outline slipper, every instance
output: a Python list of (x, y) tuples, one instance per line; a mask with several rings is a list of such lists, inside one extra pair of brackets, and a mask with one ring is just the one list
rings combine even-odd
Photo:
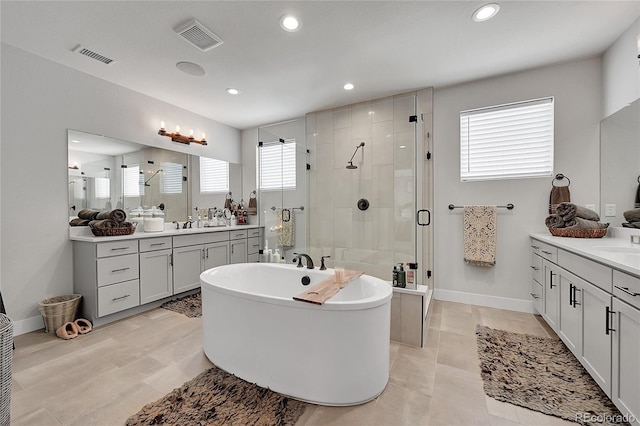
[(92, 331), (92, 326), (91, 322), (85, 319), (81, 318), (77, 319), (74, 323), (77, 328), (79, 334), (85, 334), (91, 331)]
[(74, 338), (78, 336), (78, 329), (76, 325), (72, 322), (68, 322), (57, 329), (56, 334), (59, 337), (66, 340)]

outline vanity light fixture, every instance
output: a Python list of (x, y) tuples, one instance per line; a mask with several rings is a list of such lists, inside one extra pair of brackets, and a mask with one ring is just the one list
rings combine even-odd
[(206, 137), (204, 131), (200, 140), (195, 139), (193, 135), (194, 133), (193, 129), (190, 129), (188, 136), (180, 134), (180, 126), (176, 126), (175, 132), (171, 133), (167, 132), (165, 128), (165, 123), (163, 120), (160, 125), (160, 130), (158, 131), (158, 135), (170, 137), (173, 142), (176, 142), (189, 145), (191, 143), (197, 143), (203, 145), (207, 145)]
[(494, 17), (500, 10), (500, 6), (496, 3), (491, 3), (482, 6), (476, 10), (474, 12), (472, 16), (473, 21), (478, 22), (483, 22), (488, 20)]

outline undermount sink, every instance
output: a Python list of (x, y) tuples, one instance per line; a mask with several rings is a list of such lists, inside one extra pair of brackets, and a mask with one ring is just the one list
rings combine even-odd
[(593, 249), (600, 251), (615, 253), (638, 254), (640, 254), (640, 246), (636, 248), (637, 247), (625, 247), (605, 246), (597, 246)]

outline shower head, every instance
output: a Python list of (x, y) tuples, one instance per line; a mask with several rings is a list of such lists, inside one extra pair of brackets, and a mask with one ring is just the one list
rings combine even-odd
[(353, 165), (353, 163), (352, 161), (356, 154), (359, 148), (364, 147), (366, 143), (362, 142), (356, 147), (356, 149), (350, 160), (348, 162), (349, 164), (345, 167), (348, 169), (357, 169), (357, 166)]

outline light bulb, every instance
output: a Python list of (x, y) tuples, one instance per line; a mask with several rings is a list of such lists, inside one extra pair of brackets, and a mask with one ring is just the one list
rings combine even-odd
[(161, 129), (165, 129), (165, 122), (163, 121), (161, 121), (160, 126)]
[(194, 131), (195, 130), (191, 129), (189, 130), (189, 134), (192, 138), (193, 137)]
[(206, 136), (204, 132), (202, 132), (202, 138), (200, 139), (205, 140), (206, 139), (205, 136)]
[(180, 132), (180, 126), (178, 125), (176, 125), (175, 132), (179, 134)]

